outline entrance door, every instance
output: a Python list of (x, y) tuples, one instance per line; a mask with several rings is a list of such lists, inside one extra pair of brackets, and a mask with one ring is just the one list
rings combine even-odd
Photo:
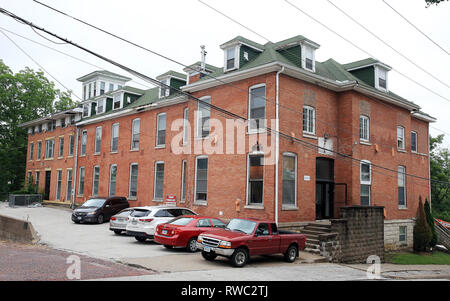
[(45, 185), (44, 198), (45, 200), (49, 200), (50, 190), (50, 189), (51, 171), (46, 171), (45, 174)]
[(317, 158), (316, 161), (316, 219), (329, 219), (334, 217), (334, 160), (327, 158)]

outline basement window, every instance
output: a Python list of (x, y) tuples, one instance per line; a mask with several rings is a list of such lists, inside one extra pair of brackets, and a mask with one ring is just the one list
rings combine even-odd
[(407, 235), (407, 227), (405, 226), (399, 226), (399, 242), (404, 244), (406, 243)]

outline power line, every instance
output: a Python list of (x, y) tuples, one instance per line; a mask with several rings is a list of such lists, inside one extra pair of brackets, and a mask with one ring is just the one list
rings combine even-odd
[[(0, 12), (10, 17), (21, 21), (36, 28), (37, 29), (53, 36), (91, 54), (116, 66), (134, 74), (138, 77), (161, 87), (170, 88), (177, 91), (181, 94), (185, 95), (190, 99), (196, 100), (195, 101), (233, 118), (234, 119), (238, 119), (244, 121), (248, 121), (248, 119), (232, 112), (204, 101), (188, 93), (177, 88), (169, 87), (168, 85), (150, 77), (105, 57), (95, 52), (59, 36), (58, 35), (36, 25), (0, 7)], [(301, 139), (289, 135), (279, 131), (276, 131), (266, 126), (267, 133), (272, 133), (292, 142), (296, 142), (303, 145), (330, 152), (336, 154), (344, 159), (348, 159), (356, 162), (365, 163), (365, 161), (355, 158), (349, 155), (344, 154), (331, 150), (325, 148)], [(415, 178), (428, 181), (440, 182), (442, 184), (450, 185), (450, 182), (439, 181), (416, 175), (404, 173), (404, 175)], [(375, 167), (398, 174), (398, 171), (376, 164), (371, 163), (371, 166)]]
[(442, 47), (436, 42), (433, 40), (426, 34), (421, 30), (405, 17), (398, 11), (388, 3), (384, 0), (382, 1), (397, 14), (414, 28), (430, 41), (438, 47), (448, 55), (450, 55), (450, 54), (447, 50)]
[(424, 69), (424, 68), (417, 64), (399, 51), (390, 45), (381, 38), (359, 22), (342, 9), (335, 4), (331, 1), (327, 0), (328, 2), (342, 13), (369, 33), (381, 42), (399, 55), (418, 68), (448, 88), (450, 88), (450, 86), (428, 71)]
[(57, 82), (63, 87), (70, 93), (77, 97), (81, 102), (83, 100), (79, 97), (69, 89), (63, 84), (55, 77), (49, 72), (40, 64), (34, 59), (22, 48), (10, 37), (4, 32), (5, 31), (0, 30), (3, 35), (12, 43), (23, 53), (38, 66), (44, 71)]
[[(375, 56), (370, 53), (357, 45), (340, 34), (328, 26), (312, 16), (300, 8), (289, 1), (287, 0), (283, 0), (286, 2), (297, 10), (316, 22), (344, 40), (348, 43), (371, 57), (372, 57), (377, 60)], [(399, 74), (405, 78), (418, 85), (432, 93), (437, 96), (449, 102), (450, 102), (450, 98), (448, 98), (438, 93), (410, 77), (396, 69), (392, 68), (392, 72), (393, 71)]]

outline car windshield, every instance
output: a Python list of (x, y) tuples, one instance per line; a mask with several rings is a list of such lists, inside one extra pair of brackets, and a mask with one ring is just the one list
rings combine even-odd
[(253, 221), (246, 220), (240, 219), (232, 219), (228, 224), (226, 228), (227, 229), (233, 231), (239, 231), (244, 233), (249, 234), (253, 233), (257, 223)]
[(119, 216), (126, 216), (131, 215), (129, 214), (133, 211), (130, 209), (126, 209), (124, 210), (123, 210), (116, 215)]
[(102, 207), (106, 200), (107, 199), (90, 199), (83, 203), (81, 207), (98, 207), (96, 208)]
[(181, 217), (179, 218), (177, 218), (169, 222), (168, 224), (183, 226), (185, 226), (190, 223), (193, 219), (194, 218)]
[(134, 209), (132, 213), (131, 212), (130, 216), (135, 217), (141, 217), (148, 216), (151, 212), (151, 210), (143, 209)]

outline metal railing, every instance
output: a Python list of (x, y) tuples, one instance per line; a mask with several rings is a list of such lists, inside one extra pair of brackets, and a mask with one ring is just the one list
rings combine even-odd
[(10, 207), (21, 206), (28, 206), (37, 203), (42, 204), (42, 195), (40, 194), (10, 194), (9, 197), (9, 205)]

